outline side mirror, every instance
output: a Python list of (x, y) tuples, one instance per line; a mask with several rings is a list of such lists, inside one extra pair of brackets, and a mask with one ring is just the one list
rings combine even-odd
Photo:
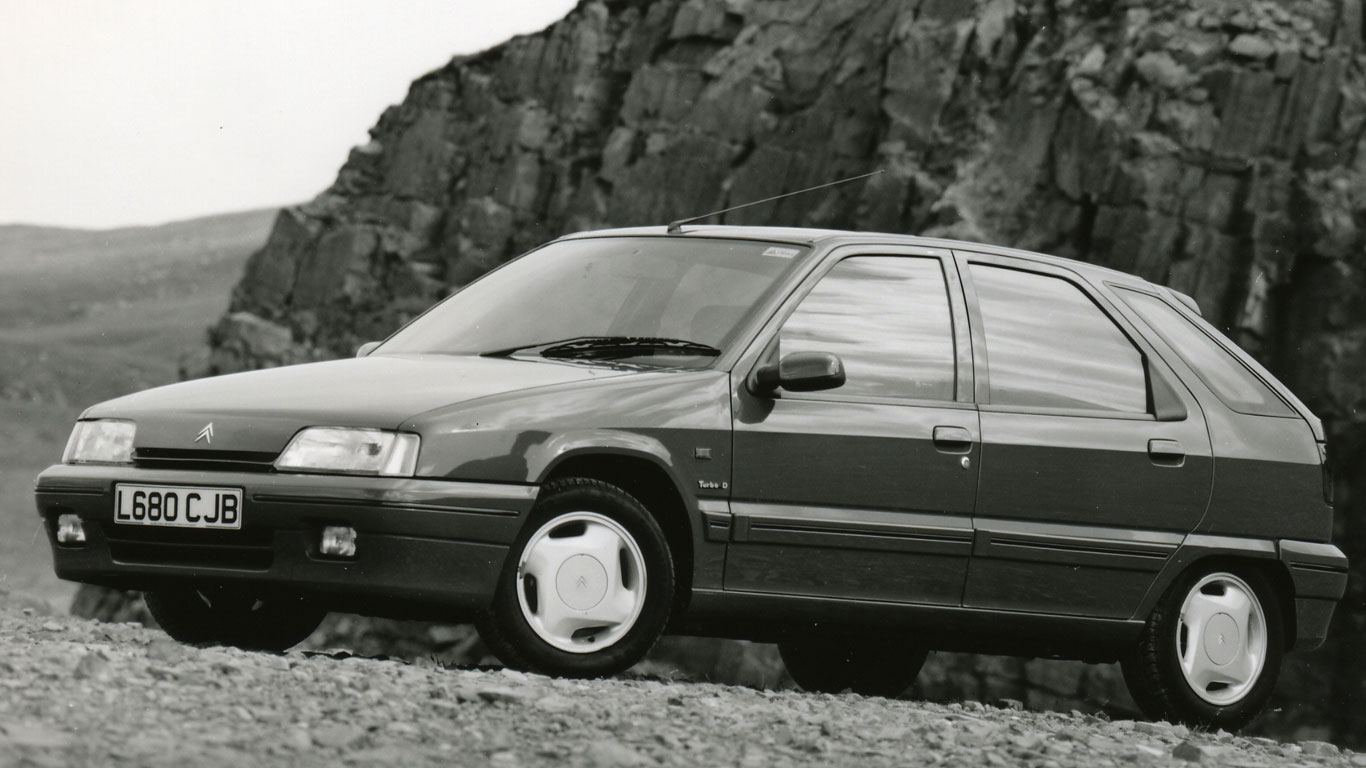
[(793, 392), (805, 392), (832, 389), (843, 385), (847, 379), (841, 358), (831, 353), (821, 352), (797, 352), (782, 357), (779, 363), (762, 365), (754, 371), (750, 383), (750, 389), (757, 394), (766, 394), (780, 387)]
[(368, 355), (382, 343), (378, 341), (370, 341), (359, 346), (356, 352), (356, 357), (364, 357)]

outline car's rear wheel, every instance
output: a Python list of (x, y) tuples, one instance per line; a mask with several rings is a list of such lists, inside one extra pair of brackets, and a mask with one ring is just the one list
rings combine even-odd
[(1242, 572), (1215, 568), (1190, 572), (1168, 590), (1150, 616), (1135, 654), (1122, 662), (1124, 677), (1133, 697), (1148, 716), (1203, 727), (1237, 730), (1257, 714), (1269, 699), (1279, 672), (1284, 646), (1282, 611), (1274, 589), (1265, 576), (1255, 571)]
[(595, 480), (576, 478), (550, 483), (543, 491), (527, 523), (511, 549), (489, 612), (479, 621), (479, 631), (486, 644), (507, 666), (565, 676), (595, 677), (619, 673), (639, 661), (657, 641), (669, 617), (674, 594), (674, 568), (667, 542), (658, 524), (640, 502), (617, 487)]
[(193, 644), (208, 643), (230, 645), (249, 650), (283, 651), (306, 639), (320, 624), (327, 612), (302, 596), (279, 593), (263, 593), (220, 585), (200, 585), (156, 590), (144, 593), (144, 599), (150, 613), (165, 632), (178, 641)]
[(810, 637), (779, 642), (780, 655), (789, 673), (800, 687), (808, 691), (834, 693), (849, 690), (863, 695), (896, 698), (915, 681), (928, 655), (927, 649), (903, 640), (889, 637), (856, 638), (852, 637)]

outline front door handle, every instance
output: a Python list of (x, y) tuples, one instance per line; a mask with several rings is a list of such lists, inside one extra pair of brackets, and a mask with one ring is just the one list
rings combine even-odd
[(933, 441), (936, 448), (942, 452), (956, 454), (965, 454), (971, 451), (973, 440), (971, 432), (966, 428), (955, 426), (936, 426), (933, 431)]
[(1167, 439), (1150, 439), (1148, 443), (1148, 453), (1153, 463), (1162, 466), (1178, 467), (1183, 465), (1186, 454), (1180, 442)]

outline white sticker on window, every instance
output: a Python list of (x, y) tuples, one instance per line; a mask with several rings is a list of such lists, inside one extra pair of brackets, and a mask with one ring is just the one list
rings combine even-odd
[(790, 258), (794, 257), (800, 252), (797, 248), (769, 247), (761, 254), (764, 256), (770, 256), (784, 258)]

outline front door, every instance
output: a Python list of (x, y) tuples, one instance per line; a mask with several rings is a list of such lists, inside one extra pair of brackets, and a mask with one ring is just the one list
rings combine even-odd
[(1208, 435), (1198, 402), (1098, 290), (1063, 269), (969, 254), (961, 260), (972, 312), (982, 439), (981, 487), (975, 520), (976, 540), (964, 602), (969, 607), (1115, 618), (1130, 618), (1157, 574), (1202, 515), (1210, 493), (1213, 466)]
[(972, 403), (970, 356), (961, 290), (949, 254), (926, 249), (886, 248), (873, 252), (844, 252), (831, 257), (781, 310), (760, 341), (778, 344), (777, 356), (806, 351), (830, 352), (841, 358), (848, 378), (843, 386), (820, 392), (753, 395), (743, 382), (748, 370), (737, 370), (734, 430), (733, 523), (725, 570), (725, 589), (782, 594), (950, 605), (960, 604), (972, 539), (971, 521), (980, 455), (978, 415)]

